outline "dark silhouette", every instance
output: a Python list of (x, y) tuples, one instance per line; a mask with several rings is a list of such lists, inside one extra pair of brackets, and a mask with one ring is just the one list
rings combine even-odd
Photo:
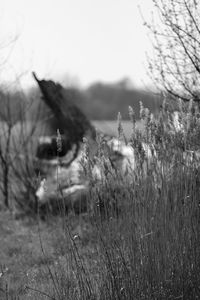
[(61, 141), (61, 145), (60, 150), (57, 144), (57, 136), (52, 136), (48, 138), (48, 140), (45, 139), (46, 137), (40, 139), (39, 142), (37, 149), (36, 156), (39, 159), (44, 159), (49, 160), (53, 159), (57, 157), (61, 157), (65, 156), (70, 149), (70, 143), (63, 135), (60, 137)]
[(79, 144), (83, 141), (83, 137), (86, 137), (94, 139), (95, 137), (95, 130), (90, 122), (78, 107), (73, 103), (71, 101), (64, 92), (64, 91), (61, 85), (57, 84), (50, 80), (49, 81), (43, 80), (39, 80), (33, 71), (33, 76), (37, 82), (41, 91), (43, 96), (42, 99), (51, 110), (53, 112), (54, 116), (53, 122), (56, 130), (57, 130), (64, 135), (69, 149), (74, 145), (76, 145), (76, 151), (75, 156), (78, 154)]

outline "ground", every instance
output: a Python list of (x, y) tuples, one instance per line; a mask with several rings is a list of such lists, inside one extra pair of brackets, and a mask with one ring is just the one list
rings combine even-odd
[[(45, 222), (40, 220), (39, 222), (34, 218), (27, 218), (16, 220), (9, 212), (0, 212), (0, 235), (1, 239), (0, 246), (0, 299), (5, 296), (5, 291), (8, 286), (8, 291), (9, 299), (19, 294), (21, 299), (47, 299), (40, 293), (30, 289), (31, 288), (51, 294), (54, 293), (50, 287), (52, 284), (52, 280), (49, 268), (55, 273), (58, 265), (59, 272), (58, 276), (64, 275), (65, 279), (69, 275), (61, 273), (60, 266), (62, 266), (64, 272), (69, 271), (69, 266), (66, 265), (68, 257), (70, 253), (70, 248), (69, 241), (64, 233), (62, 225), (63, 225), (62, 218), (51, 218)], [(94, 266), (96, 261), (94, 249), (92, 243), (91, 234), (89, 241), (88, 236), (90, 228), (83, 216), (78, 218), (71, 216), (70, 221), (73, 226), (70, 231), (81, 253), (81, 256), (86, 258), (88, 262), (91, 260), (90, 266)], [(71, 278), (67, 284), (74, 285), (73, 279)]]

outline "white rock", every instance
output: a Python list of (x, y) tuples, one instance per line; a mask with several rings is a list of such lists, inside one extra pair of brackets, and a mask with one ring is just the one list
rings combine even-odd
[(172, 116), (172, 120), (174, 128), (176, 132), (182, 132), (184, 131), (184, 127), (182, 123), (181, 124), (180, 116), (180, 112), (176, 111), (174, 112), (173, 112)]
[(38, 140), (39, 144), (51, 144), (52, 142), (52, 138), (49, 136), (40, 136)]
[(38, 199), (43, 199), (45, 195), (46, 187), (45, 189), (46, 179), (43, 179), (40, 183), (39, 187), (36, 192), (36, 197), (37, 195)]
[(62, 190), (63, 196), (70, 195), (80, 190), (86, 190), (87, 186), (85, 185), (75, 185), (73, 186), (72, 186)]

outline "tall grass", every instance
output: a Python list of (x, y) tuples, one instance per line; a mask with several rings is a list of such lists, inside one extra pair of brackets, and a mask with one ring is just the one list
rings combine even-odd
[[(85, 173), (90, 179), (90, 183), (88, 195), (88, 211), (84, 222), (90, 228), (83, 235), (83, 222), (78, 233), (74, 232), (68, 217), (63, 214), (62, 237), (56, 241), (57, 253), (63, 244), (61, 253), (65, 259), (65, 263), (61, 263), (57, 266), (46, 268), (52, 283), (50, 288), (39, 292), (35, 290), (40, 299), (98, 299), (102, 300), (141, 299), (200, 299), (200, 173), (198, 152), (191, 152), (197, 150), (199, 146), (200, 120), (198, 111), (192, 111), (190, 102), (189, 107), (180, 107), (181, 117), (183, 121), (183, 130), (175, 130), (171, 116), (164, 106), (157, 120), (141, 104), (141, 117), (145, 125), (145, 129), (143, 133), (136, 131), (134, 113), (132, 109), (129, 110), (133, 129), (130, 142), (134, 149), (136, 165), (134, 170), (123, 173), (118, 168), (113, 168), (102, 139), (98, 137), (99, 146), (97, 156), (92, 159), (86, 156), (83, 163)], [(98, 182), (92, 173), (93, 164), (98, 164), (101, 168), (103, 176)], [(142, 146), (142, 142), (150, 145), (153, 154), (149, 160)], [(119, 116), (119, 138), (123, 140), (123, 130)], [(90, 151), (85, 144), (86, 155)], [(34, 291), (34, 287), (28, 288)]]
[[(176, 130), (169, 113), (163, 108), (157, 121), (141, 104), (141, 116), (145, 124), (145, 130), (142, 136), (140, 132), (134, 131), (130, 142), (135, 150), (136, 162), (136, 168), (129, 177), (120, 176), (120, 172), (113, 172), (106, 155), (101, 152), (99, 158), (106, 172), (102, 184), (95, 184), (90, 187), (90, 200), (92, 204), (93, 222), (93, 229), (96, 233), (98, 247), (99, 267), (99, 274), (97, 299), (196, 299), (200, 298), (200, 203), (199, 197), (200, 193), (199, 166), (198, 152), (193, 152), (193, 160), (187, 153), (198, 149), (199, 141), (199, 116), (198, 111), (191, 113), (191, 102), (187, 108), (182, 108), (181, 115), (184, 130)], [(143, 141), (152, 146), (155, 151), (149, 162), (143, 150), (138, 146)], [(122, 137), (123, 133), (120, 123), (118, 128)], [(133, 130), (135, 130), (133, 112), (132, 112)]]

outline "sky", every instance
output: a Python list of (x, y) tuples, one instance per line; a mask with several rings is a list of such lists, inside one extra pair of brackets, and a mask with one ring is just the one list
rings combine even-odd
[(150, 80), (146, 74), (147, 63), (145, 52), (151, 52), (151, 46), (138, 8), (139, 4), (143, 13), (148, 18), (153, 6), (151, 0), (53, 0), (0, 0), (0, 82), (18, 80), (23, 86), (28, 87), (34, 83), (30, 72), (35, 71), (39, 78), (50, 78), (60, 82), (65, 85), (73, 85), (86, 86), (96, 81), (113, 82), (128, 77), (135, 86), (141, 86), (150, 84)]

